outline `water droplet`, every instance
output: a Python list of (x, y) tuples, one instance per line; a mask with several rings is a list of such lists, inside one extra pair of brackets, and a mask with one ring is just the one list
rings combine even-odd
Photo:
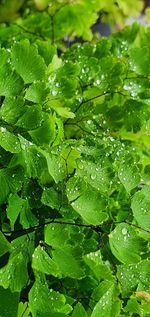
[(128, 233), (128, 230), (125, 228), (122, 229), (122, 234), (125, 235)]
[(96, 175), (91, 175), (91, 179), (94, 180), (96, 179)]
[(100, 80), (98, 80), (100, 79), (96, 80), (96, 84), (99, 85), (100, 84)]

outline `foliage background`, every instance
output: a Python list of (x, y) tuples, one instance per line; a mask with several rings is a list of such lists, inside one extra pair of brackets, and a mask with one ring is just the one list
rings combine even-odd
[[(114, 27), (117, 21), (120, 26), (130, 12), (134, 15), (138, 14), (142, 7), (142, 1), (137, 1), (136, 9), (131, 1), (120, 1), (107, 5), (106, 1), (56, 1), (47, 6), (48, 1), (22, 2), (10, 1), (1, 1), (0, 26), (0, 124), (0, 209), (1, 213), (0, 254), (0, 315), (8, 317), (49, 317), (88, 317), (150, 316), (150, 271), (149, 250), (150, 228), (150, 127), (149, 104), (150, 85), (149, 74), (150, 47), (149, 43), (150, 29), (136, 24), (110, 36), (108, 39), (93, 37), (91, 27), (96, 21), (99, 15)], [(82, 44), (74, 43), (77, 35), (87, 42)], [(69, 41), (70, 48), (66, 49), (66, 40)]]

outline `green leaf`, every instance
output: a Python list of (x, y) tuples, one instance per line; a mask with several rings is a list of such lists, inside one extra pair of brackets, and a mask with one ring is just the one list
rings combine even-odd
[(12, 71), (10, 64), (11, 64), (10, 55), (3, 47), (1, 50), (0, 48), (0, 95), (3, 96), (15, 96), (15, 95), (20, 93), (21, 89), (23, 88), (23, 83), (21, 78), (17, 75), (15, 71)]
[(62, 62), (61, 58), (60, 58), (55, 54), (53, 57), (51, 62), (48, 66), (48, 74), (50, 74), (54, 72), (56, 70), (61, 66)]
[(16, 194), (11, 194), (9, 197), (8, 202), (8, 206), (6, 210), (7, 212), (7, 216), (10, 220), (11, 227), (12, 231), (14, 229), (14, 225), (16, 221), (18, 216), (20, 213), (22, 208), (23, 202), (22, 198), (21, 198)]
[[(68, 229), (68, 226), (64, 224), (55, 223), (51, 223), (53, 224), (48, 224), (45, 229), (45, 241), (46, 243), (54, 248), (56, 248), (63, 247), (68, 241), (72, 231), (71, 227), (70, 225)], [(63, 231), (62, 229), (63, 227)]]
[(48, 41), (37, 40), (36, 43), (37, 47), (38, 45), (38, 50), (39, 54), (43, 57), (47, 66), (52, 62), (53, 57), (56, 52), (56, 47), (53, 45), (51, 45), (50, 41), (46, 40)]
[(38, 225), (38, 220), (34, 214), (33, 214), (29, 205), (29, 203), (27, 199), (22, 199), (22, 207), (20, 213), (20, 223), (23, 227), (24, 228), (34, 227), (34, 226)]
[(113, 301), (113, 297), (114, 285), (109, 286), (109, 287), (105, 293), (102, 296), (99, 301), (95, 306), (91, 315), (91, 317), (99, 317), (101, 314), (101, 317), (111, 317), (111, 310)]
[(70, 277), (75, 279), (79, 279), (83, 277), (84, 277), (84, 272), (81, 263), (81, 258), (79, 257), (75, 257), (75, 255), (73, 253), (72, 247), (70, 246), (65, 246), (63, 249), (59, 248), (55, 249), (57, 250), (52, 251), (52, 258), (56, 263), (59, 268), (60, 271), (64, 278), (65, 277)]
[(44, 151), (42, 151), (43, 154), (47, 162), (48, 170), (50, 174), (53, 178), (56, 183), (59, 183), (57, 182), (61, 181), (66, 178), (66, 166), (65, 161), (60, 155), (51, 153), (51, 154), (48, 153)]
[(129, 313), (130, 314), (136, 314), (141, 315), (142, 313), (141, 309), (141, 305), (139, 304), (135, 298), (132, 298), (128, 300), (127, 304), (124, 309), (124, 311)]
[(31, 131), (28, 131), (28, 132), (32, 138), (35, 143), (40, 145), (44, 144), (50, 144), (55, 140), (56, 134), (56, 120), (55, 115), (51, 114), (50, 114), (46, 116), (45, 115), (45, 120), (40, 127)]
[(118, 175), (121, 182), (124, 186), (127, 192), (129, 192), (134, 188), (140, 183), (140, 179), (141, 179), (139, 170), (137, 166), (137, 162), (133, 162), (133, 160), (129, 157), (125, 157), (120, 164), (118, 172)]
[(0, 232), (0, 257), (6, 253), (11, 251), (11, 245), (7, 240), (3, 234), (4, 233)]
[(72, 206), (86, 222), (91, 224), (96, 225), (100, 224), (107, 220), (107, 213), (105, 212), (106, 206), (106, 202), (104, 197), (97, 191), (83, 181), (82, 181), (76, 177), (72, 178), (70, 178), (70, 179), (67, 183), (67, 195), (70, 202)]
[(70, 305), (66, 304), (66, 300), (64, 295), (52, 290), (51, 288), (49, 291), (47, 284), (39, 281), (36, 281), (31, 289), (29, 293), (29, 303), (30, 307), (33, 317), (39, 316), (40, 317), (50, 317), (48, 316), (57, 317), (65, 317), (72, 309)]
[(124, 223), (125, 224), (118, 224), (114, 230), (109, 234), (109, 241), (111, 250), (113, 254), (120, 262), (129, 264), (130, 263), (135, 263), (139, 262), (144, 251), (145, 250), (146, 252), (147, 245), (146, 241), (138, 236), (135, 230), (129, 225)]
[[(121, 305), (121, 301), (119, 300), (118, 296), (120, 292), (120, 291), (117, 286), (118, 285), (114, 285), (115, 279), (113, 280), (107, 280), (107, 273), (104, 273), (103, 276), (103, 281), (101, 281), (99, 285), (96, 287), (92, 293), (90, 304), (90, 305), (95, 306), (95, 302), (98, 302), (99, 304), (100, 299), (104, 296), (105, 299), (105, 295), (109, 288), (114, 287), (113, 292), (113, 299), (111, 305), (111, 310), (110, 315), (111, 317), (115, 317), (120, 316)], [(106, 303), (107, 305), (107, 300)], [(103, 306), (105, 306), (104, 304)]]
[(52, 251), (52, 259), (57, 265), (61, 274), (64, 276), (68, 276), (74, 278), (80, 278), (85, 275), (84, 274), (83, 269), (83, 264), (81, 260), (81, 258), (80, 249), (76, 255), (76, 251), (73, 246), (72, 240), (70, 240), (73, 235), (73, 234), (77, 234), (77, 246), (79, 246), (80, 240), (80, 235), (78, 231), (76, 232), (74, 227), (63, 224), (55, 223), (53, 223), (46, 226), (45, 231), (45, 242), (53, 248), (54, 248), (54, 251)]
[(150, 226), (150, 188), (149, 186), (145, 186), (141, 191), (136, 192), (132, 199), (131, 208), (132, 208), (134, 217), (140, 227), (145, 229), (148, 230), (149, 230)]
[(7, 212), (7, 216), (10, 220), (11, 227), (13, 230), (14, 226), (14, 225), (19, 215), (20, 215), (20, 223), (22, 224), (23, 228), (27, 228), (31, 226), (37, 225), (37, 223), (38, 223), (36, 218), (32, 213), (29, 206), (28, 201), (25, 199), (20, 198), (17, 194), (11, 194), (9, 197), (8, 202), (8, 206), (6, 210)]
[(0, 173), (0, 184), (3, 184), (3, 186), (1, 186), (0, 191), (0, 205), (5, 202), (6, 199), (9, 193), (10, 189), (9, 184), (7, 178), (5, 178), (5, 170), (2, 170), (1, 168)]
[(7, 130), (6, 129), (6, 128), (1, 127), (0, 132), (0, 146), (2, 146), (5, 150), (10, 152), (13, 153), (19, 153), (21, 150), (19, 139), (12, 133)]
[(20, 97), (6, 97), (0, 109), (0, 115), (3, 120), (10, 124), (15, 124), (19, 118), (23, 115), (26, 109), (24, 106), (24, 102), (23, 98), (19, 96)]
[(48, 206), (52, 208), (53, 209), (55, 209), (59, 210), (60, 208), (61, 207), (59, 194), (57, 192), (53, 187), (49, 188), (45, 188), (42, 195), (41, 200), (43, 204)]
[(11, 317), (16, 317), (17, 315), (18, 306), (19, 300), (19, 293), (17, 292), (12, 292), (8, 289), (3, 289), (5, 288), (0, 287), (0, 316)]
[(108, 191), (108, 190), (110, 186), (110, 172), (109, 167), (107, 164), (107, 162), (103, 167), (101, 164), (100, 159), (99, 162), (95, 162), (89, 161), (83, 159), (79, 161), (78, 166), (76, 173), (79, 176), (84, 179), (84, 181), (88, 183), (93, 187), (101, 192), (103, 192)]
[(60, 116), (66, 118), (72, 118), (72, 120), (75, 116), (75, 114), (74, 113), (70, 111), (70, 109), (65, 107), (64, 105), (63, 107), (63, 103), (64, 103), (62, 99), (54, 98), (53, 99), (47, 102), (46, 104), (46, 108), (47, 110), (51, 109), (55, 110), (56, 113)]
[(45, 77), (46, 66), (43, 59), (38, 53), (37, 47), (34, 45), (30, 44), (28, 40), (26, 39), (14, 44), (12, 48), (12, 63), (14, 67), (17, 72), (23, 79), (26, 84), (31, 83), (38, 80), (44, 79)]
[(82, 304), (80, 303), (81, 302), (77, 303), (75, 307), (71, 316), (74, 317), (87, 317), (88, 316)]
[(136, 48), (132, 48), (129, 53), (130, 59), (130, 68), (138, 74), (143, 75), (149, 75), (149, 70), (150, 72), (149, 65), (149, 60), (150, 56), (149, 49), (146, 47), (138, 47)]
[(113, 276), (109, 265), (105, 264), (102, 260), (102, 258), (100, 250), (97, 250), (99, 251), (89, 253), (87, 254), (83, 257), (85, 262), (90, 268), (93, 272), (96, 277), (99, 281), (105, 276), (105, 278), (109, 280), (113, 280)]
[(61, 277), (61, 275), (56, 263), (57, 262), (54, 262), (46, 252), (43, 247), (38, 246), (35, 250), (32, 256), (32, 268), (37, 271), (39, 271), (48, 275), (52, 275), (57, 277)]
[(43, 119), (42, 107), (39, 105), (31, 106), (33, 107), (29, 106), (25, 106), (25, 110), (23, 115), (20, 117), (16, 123), (16, 125), (27, 130), (30, 130), (38, 128), (41, 124)]
[(46, 168), (47, 175), (48, 174), (46, 166), (46, 162), (45, 158), (41, 152), (44, 153), (39, 149), (41, 148), (38, 148), (31, 142), (24, 138), (20, 135), (19, 138), (22, 151), (18, 154), (17, 154), (13, 157), (9, 166), (11, 167), (15, 167), (19, 165), (20, 165), (24, 168), (25, 172), (25, 174), (29, 177), (37, 178), (38, 177), (40, 178), (45, 171)]
[(27, 260), (26, 255), (21, 252), (16, 253), (18, 254), (14, 254), (12, 253), (11, 257), (10, 257), (7, 265), (0, 269), (0, 285), (4, 287), (5, 289), (10, 288), (11, 291), (14, 292), (20, 292), (22, 289), (26, 284), (28, 279), (27, 268)]
[(148, 260), (144, 260), (136, 264), (132, 264), (118, 265), (117, 270), (117, 276), (119, 280), (121, 287), (121, 289), (123, 296), (127, 296), (132, 293), (130, 292), (135, 290), (140, 291), (145, 291), (149, 293), (150, 291), (150, 261)]
[(29, 87), (26, 91), (25, 98), (26, 99), (35, 103), (44, 103), (45, 100), (48, 93), (48, 89), (46, 89), (46, 86), (44, 82), (36, 82), (38, 83), (34, 83), (31, 85)]
[(30, 310), (28, 306), (28, 303), (26, 302), (24, 303), (20, 302), (18, 308), (18, 313), (17, 317), (30, 317)]
[(19, 191), (21, 189), (23, 176), (23, 170), (19, 167), (18, 166), (17, 170), (12, 168), (0, 169), (0, 184), (3, 184), (3, 186), (1, 186), (0, 193), (0, 204), (4, 203), (10, 192), (14, 193), (15, 192)]

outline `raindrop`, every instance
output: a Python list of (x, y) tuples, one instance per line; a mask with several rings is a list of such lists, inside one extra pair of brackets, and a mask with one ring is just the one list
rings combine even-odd
[(96, 179), (96, 175), (91, 175), (91, 179), (94, 180)]
[(56, 90), (52, 90), (52, 95), (55, 96), (57, 95), (57, 91)]
[(91, 124), (92, 122), (92, 120), (88, 120), (87, 123), (87, 124)]
[(122, 234), (125, 235), (128, 233), (128, 230), (125, 228), (122, 229)]
[(98, 80), (100, 79), (96, 80), (96, 84), (99, 85), (100, 84), (100, 80)]

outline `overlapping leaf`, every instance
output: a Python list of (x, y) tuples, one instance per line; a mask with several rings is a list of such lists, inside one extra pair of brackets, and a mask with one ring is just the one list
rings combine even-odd
[(143, 239), (139, 237), (138, 236), (135, 230), (130, 225), (121, 223), (123, 224), (118, 224), (114, 230), (110, 233), (109, 237), (109, 241), (111, 250), (114, 255), (120, 262), (129, 264), (130, 263), (136, 263), (140, 261), (141, 259), (142, 254), (147, 251), (147, 242)]
[(23, 40), (19, 42), (21, 43), (15, 43), (12, 49), (12, 63), (16, 71), (23, 79), (25, 83), (31, 83), (34, 81), (44, 79), (45, 76), (46, 66), (43, 59), (38, 53), (36, 46), (30, 44), (28, 40)]

